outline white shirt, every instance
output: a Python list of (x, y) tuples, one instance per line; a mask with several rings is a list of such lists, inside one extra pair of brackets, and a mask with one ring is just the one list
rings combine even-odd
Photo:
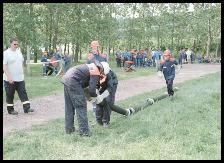
[(187, 56), (187, 59), (190, 59), (191, 54), (191, 50), (187, 50), (186, 52)]
[[(10, 48), (4, 51), (3, 64), (6, 64), (8, 68), (8, 70), (12, 77), (13, 81), (23, 81), (24, 79), (23, 67), (23, 63), (24, 59), (22, 54), (20, 50), (12, 51)], [(7, 77), (4, 72), (3, 76), (3, 80), (8, 81)]]

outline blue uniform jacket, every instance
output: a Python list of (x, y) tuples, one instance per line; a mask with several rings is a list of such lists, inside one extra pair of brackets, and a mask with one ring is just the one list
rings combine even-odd
[(163, 72), (165, 79), (166, 80), (170, 79), (174, 79), (175, 77), (175, 66), (173, 65), (178, 65), (177, 61), (173, 59), (169, 59), (171, 60), (166, 60), (160, 63), (160, 68), (159, 70)]
[(96, 62), (94, 61), (97, 60), (100, 62), (107, 62), (107, 59), (103, 57), (100, 55), (99, 55), (92, 53), (94, 57), (90, 59), (87, 59), (86, 63), (88, 64)]

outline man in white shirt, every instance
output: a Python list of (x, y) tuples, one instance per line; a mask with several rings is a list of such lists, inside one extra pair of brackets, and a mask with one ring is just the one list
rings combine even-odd
[(187, 51), (186, 50), (187, 59), (188, 63), (191, 63), (191, 49), (189, 47)]
[(23, 104), (24, 113), (33, 112), (34, 110), (30, 108), (30, 103), (26, 92), (24, 78), (23, 67), (23, 63), (24, 59), (22, 54), (20, 50), (18, 48), (18, 40), (15, 38), (11, 38), (10, 41), (10, 48), (4, 51), (3, 64), (3, 70), (4, 72), (3, 76), (4, 84), (6, 95), (7, 110), (9, 114), (16, 115), (18, 114), (18, 112), (14, 110), (14, 103), (13, 103), (15, 91), (17, 91), (18, 95), (20, 99)]

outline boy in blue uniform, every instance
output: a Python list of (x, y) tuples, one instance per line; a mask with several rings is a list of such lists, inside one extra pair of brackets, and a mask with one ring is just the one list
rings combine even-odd
[(165, 60), (160, 63), (159, 71), (158, 73), (159, 77), (162, 77), (162, 71), (164, 76), (164, 77), (166, 81), (167, 87), (167, 91), (169, 96), (172, 101), (173, 99), (174, 92), (173, 89), (173, 81), (175, 77), (175, 65), (178, 65), (177, 61), (173, 58), (171, 58), (171, 54), (170, 51), (166, 50), (163, 55), (164, 59)]
[[(105, 62), (101, 62), (104, 68), (104, 73), (106, 76), (105, 81), (101, 82), (99, 92), (100, 95), (97, 96), (96, 101), (97, 105), (96, 112), (96, 120), (98, 124), (103, 125), (103, 127), (108, 127), (110, 120), (111, 111), (113, 111), (123, 115), (128, 116), (134, 113), (134, 109), (130, 108), (131, 109), (124, 109), (114, 104), (115, 100), (115, 96), (117, 88), (118, 82), (118, 80), (116, 74), (110, 69), (109, 64)], [(106, 93), (107, 94), (106, 96), (102, 95)]]

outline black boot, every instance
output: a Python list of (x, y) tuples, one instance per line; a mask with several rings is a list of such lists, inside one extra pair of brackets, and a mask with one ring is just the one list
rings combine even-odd
[(170, 102), (171, 101), (175, 100), (174, 99), (173, 95), (169, 95)]
[(68, 129), (66, 128), (65, 130), (67, 135), (68, 134), (73, 134), (71, 133), (75, 132), (75, 127), (71, 128), (73, 129)]
[(7, 110), (9, 114), (16, 115), (18, 115), (18, 112), (14, 110), (14, 107), (12, 106), (7, 106)]
[(108, 128), (109, 127), (109, 123), (107, 122), (103, 122), (103, 126), (104, 128)]
[(23, 104), (24, 113), (35, 112), (33, 111), (35, 110), (30, 108), (30, 103), (26, 103), (28, 104)]

